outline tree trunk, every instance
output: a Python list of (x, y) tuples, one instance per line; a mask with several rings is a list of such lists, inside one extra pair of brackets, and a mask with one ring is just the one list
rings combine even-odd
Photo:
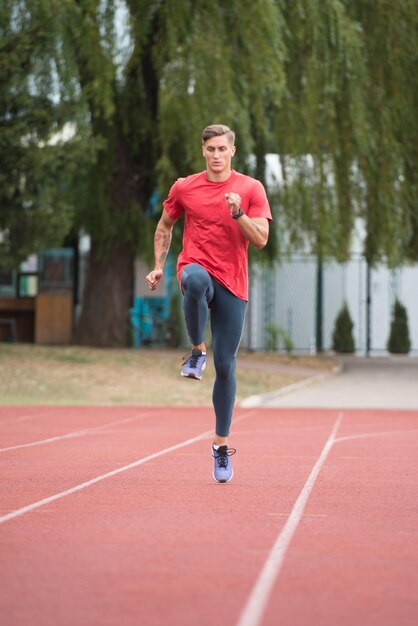
[(74, 336), (74, 340), (76, 344), (100, 347), (124, 347), (129, 345), (129, 310), (132, 305), (132, 299), (134, 264), (134, 256), (127, 246), (116, 244), (102, 254), (97, 253), (97, 247), (92, 243), (83, 298), (82, 310)]

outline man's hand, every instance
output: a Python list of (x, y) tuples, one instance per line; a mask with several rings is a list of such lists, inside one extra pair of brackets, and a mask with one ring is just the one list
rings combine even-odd
[(231, 215), (232, 216), (236, 215), (239, 211), (241, 207), (241, 199), (240, 195), (232, 192), (230, 193), (225, 193), (226, 202)]
[(153, 269), (146, 277), (146, 281), (150, 289), (150, 290), (154, 290), (158, 287), (157, 286), (163, 275), (163, 270), (159, 270)]
[[(254, 245), (259, 249), (262, 249), (266, 244), (268, 239), (269, 229), (268, 219), (264, 218), (251, 218), (246, 214), (244, 213), (245, 216), (237, 220), (238, 225), (243, 235)], [(231, 215), (234, 216), (238, 214), (241, 207), (241, 198), (239, 194), (231, 192), (232, 193), (225, 193), (226, 202)]]

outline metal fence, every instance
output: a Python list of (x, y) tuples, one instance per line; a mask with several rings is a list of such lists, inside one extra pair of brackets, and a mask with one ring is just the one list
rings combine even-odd
[(325, 261), (320, 269), (315, 256), (299, 254), (275, 264), (273, 268), (255, 267), (251, 268), (250, 297), (242, 344), (242, 348), (267, 350), (273, 329), (279, 331), (279, 348), (284, 349), (284, 338), (288, 337), (295, 352), (315, 354), (322, 334), (322, 350), (332, 350), (332, 335), (337, 315), (346, 300), (354, 325), (353, 332), (357, 354), (385, 353), (390, 330), (393, 306), (397, 297), (407, 309), (412, 356), (418, 352), (418, 265), (404, 266), (393, 270), (383, 264), (370, 269), (362, 256), (354, 256), (347, 263), (339, 264), (334, 261)]

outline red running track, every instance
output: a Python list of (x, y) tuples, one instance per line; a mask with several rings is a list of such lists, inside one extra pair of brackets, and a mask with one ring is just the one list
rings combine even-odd
[(115, 407), (0, 407), (1, 508), (0, 513), (1, 555), (0, 616), (1, 626), (212, 626), (219, 623), (225, 626), (414, 626), (418, 623), (418, 546), (417, 537), (418, 411), (393, 411), (277, 409), (236, 410), (230, 443), (239, 450), (233, 458), (235, 475), (230, 485), (216, 485), (211, 478), (210, 434), (213, 424), (211, 409)]

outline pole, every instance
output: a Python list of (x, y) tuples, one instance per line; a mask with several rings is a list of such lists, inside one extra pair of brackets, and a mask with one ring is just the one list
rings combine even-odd
[(366, 292), (366, 356), (369, 357), (371, 348), (371, 267), (368, 261), (367, 263), (367, 269)]
[(318, 255), (317, 264), (317, 273), (316, 296), (316, 349), (317, 353), (321, 353), (323, 350), (323, 264), (322, 257)]

